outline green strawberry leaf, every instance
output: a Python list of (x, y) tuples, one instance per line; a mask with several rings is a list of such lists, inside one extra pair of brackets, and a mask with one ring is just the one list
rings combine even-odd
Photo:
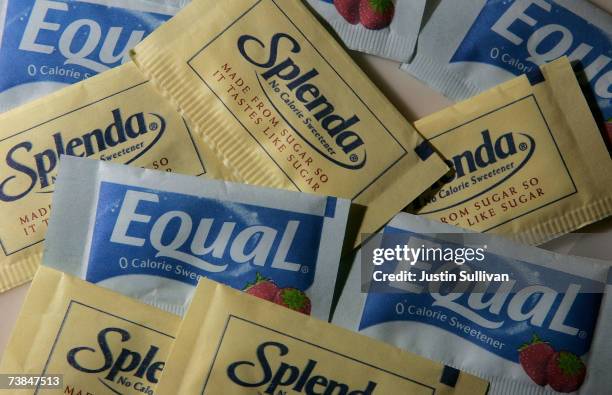
[(584, 369), (584, 365), (581, 359), (573, 353), (565, 351), (561, 351), (558, 358), (557, 362), (559, 367), (564, 374), (568, 376), (574, 376), (580, 373)]
[(387, 10), (393, 6), (393, 1), (391, 0), (369, 0), (370, 5), (372, 9), (376, 11), (378, 13), (385, 13)]
[(283, 304), (288, 307), (294, 310), (300, 310), (305, 306), (306, 302), (306, 298), (305, 294), (301, 291), (297, 289), (285, 289), (281, 291), (281, 296)]
[(269, 279), (264, 277), (258, 272), (257, 271), (255, 280), (252, 282), (247, 283), (243, 289), (244, 292), (254, 286), (263, 281), (268, 281), (273, 282), (273, 281)]
[(519, 352), (531, 346), (536, 344), (543, 343), (548, 344), (548, 342), (543, 341), (535, 332), (532, 337), (532, 338), (531, 342), (522, 344), (518, 349)]

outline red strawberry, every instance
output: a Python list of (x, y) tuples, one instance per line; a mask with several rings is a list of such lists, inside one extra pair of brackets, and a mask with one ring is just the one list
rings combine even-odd
[(586, 375), (586, 368), (582, 360), (576, 355), (570, 352), (565, 351), (561, 351), (553, 354), (549, 361), (546, 369), (547, 375), (548, 383), (555, 391), (567, 393), (576, 391), (582, 384)]
[(382, 29), (390, 25), (394, 15), (394, 5), (392, 0), (360, 0), (359, 9), (360, 23), (368, 29), (375, 30)]
[(247, 284), (243, 291), (249, 294), (269, 301), (273, 301), (276, 295), (279, 290), (279, 288), (272, 280), (265, 278), (258, 273), (257, 272), (255, 282)]
[(273, 301), (275, 303), (291, 309), (305, 314), (310, 316), (311, 308), (311, 303), (310, 299), (306, 296), (304, 292), (298, 289), (292, 288), (283, 288), (278, 291)]
[(528, 376), (538, 385), (543, 386), (547, 383), (546, 371), (549, 360), (554, 353), (554, 349), (547, 343), (540, 340), (538, 336), (534, 334), (531, 342), (523, 345), (519, 349), (519, 361)]
[(349, 23), (353, 25), (359, 23), (359, 0), (334, 0), (333, 3), (335, 7), (341, 16)]
[(606, 122), (606, 127), (608, 140), (612, 143), (612, 119), (611, 119)]

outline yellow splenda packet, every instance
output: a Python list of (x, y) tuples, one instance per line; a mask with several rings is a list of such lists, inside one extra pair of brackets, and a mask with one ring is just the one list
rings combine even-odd
[(215, 173), (216, 166), (203, 162), (209, 154), (205, 146), (195, 137), (185, 121), (142, 75), (133, 63), (129, 63), (0, 115), (0, 292), (30, 280), (39, 264), (50, 212), (51, 199), (60, 155), (67, 154), (193, 175)]
[(360, 233), (373, 233), (443, 175), (449, 169), (431, 148), (356, 65), (341, 47), (300, 1), (254, 0), (231, 0), (221, 1), (195, 0), (133, 50), (133, 59), (159, 90), (193, 122), (196, 131), (215, 153), (219, 161), (233, 172), (235, 179), (251, 184), (309, 192), (351, 199), (355, 204), (366, 207), (363, 220), (356, 230)]
[(609, 216), (612, 212), (612, 164), (598, 129), (567, 58), (561, 58), (540, 68), (545, 81), (532, 85), (525, 76), (518, 77), (479, 95), (415, 122), (417, 128), (447, 160), (453, 169), (442, 181), (415, 203), (409, 211), (446, 223), (478, 231), (499, 233), (529, 244), (538, 244)]
[(15, 377), (22, 377), (29, 374), (45, 378), (36, 384), (17, 380), (4, 382), (2, 393), (15, 393), (17, 389), (28, 389), (30, 393), (59, 394), (143, 394), (152, 395), (159, 380), (180, 322), (179, 317), (42, 265), (33, 281), (0, 364), (0, 374)]
[(201, 279), (193, 300), (181, 326), (157, 390), (159, 394), (310, 394), (372, 395), (377, 394), (462, 394), (477, 395), (487, 393), (488, 382), (474, 376), (333, 325), (234, 290), (206, 279)]

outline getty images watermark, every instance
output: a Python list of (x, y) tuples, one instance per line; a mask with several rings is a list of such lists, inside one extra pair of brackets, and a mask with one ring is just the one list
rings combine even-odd
[(400, 292), (420, 292), (426, 288), (431, 292), (487, 292), (486, 288), (478, 284), (502, 284), (512, 282), (512, 273), (508, 272), (508, 265), (499, 265), (499, 257), (489, 251), (488, 239), (472, 234), (412, 234), (386, 233), (374, 235), (366, 244), (361, 252), (362, 272), (362, 291), (367, 292), (391, 293)]
[[(373, 249), (372, 264), (380, 268), (374, 270), (372, 274), (372, 281), (387, 283), (392, 282), (452, 282), (467, 281), (471, 282), (490, 281), (500, 282), (505, 281), (510, 281), (510, 275), (506, 273), (490, 273), (485, 270), (478, 270), (472, 271), (468, 269), (453, 271), (457, 266), (477, 262), (481, 263), (485, 261), (487, 246), (477, 248), (467, 247), (428, 247), (423, 244), (417, 248), (406, 245), (398, 245), (391, 247)], [(395, 262), (400, 269), (388, 274), (380, 266), (390, 262)], [(440, 262), (452, 263), (451, 267), (442, 266), (443, 270), (439, 270), (432, 272), (425, 270), (431, 268), (432, 264)], [(403, 269), (406, 265), (410, 265), (410, 269)], [(411, 270), (413, 267), (421, 270)]]
[[(418, 293), (427, 292), (439, 295), (477, 294), (486, 293), (502, 294), (513, 293), (524, 287), (535, 293), (572, 293), (575, 287), (568, 290), (566, 276), (556, 270), (560, 264), (568, 259), (537, 248), (518, 245), (514, 243), (501, 242), (486, 234), (472, 233), (454, 233), (420, 234), (407, 232), (375, 234), (363, 245), (360, 253), (361, 269), (361, 292), (388, 293)], [(587, 282), (579, 287), (581, 293), (602, 293), (602, 285), (598, 282)], [(566, 240), (566, 245), (577, 244), (575, 240)]]

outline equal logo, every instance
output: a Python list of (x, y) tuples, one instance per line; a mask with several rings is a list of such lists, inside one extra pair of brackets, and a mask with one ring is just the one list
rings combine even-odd
[(138, 159), (160, 140), (166, 129), (166, 121), (162, 116), (154, 113), (139, 112), (127, 116), (123, 114), (120, 108), (115, 108), (108, 116), (109, 124), (95, 129), (78, 133), (76, 138), (73, 131), (57, 131), (51, 135), (52, 144), (43, 147), (37, 146), (30, 139), (25, 139), (7, 149), (4, 160), (6, 170), (0, 182), (0, 202), (16, 202), (34, 191), (38, 193), (51, 193), (54, 182), (60, 155), (67, 155), (117, 161), (125, 164), (129, 164)]
[[(45, 372), (62, 372), (64, 376), (65, 393), (85, 393), (139, 394), (152, 395), (162, 373), (167, 356), (174, 339), (172, 335), (102, 310), (92, 306), (71, 300), (63, 321), (45, 365)], [(88, 323), (88, 329), (83, 329), (83, 321)]]
[[(519, 348), (532, 340), (534, 335), (548, 342), (557, 350), (566, 350), (580, 356), (588, 352), (595, 328), (601, 299), (605, 284), (590, 279), (499, 255), (487, 251), (482, 262), (475, 260), (462, 265), (435, 259), (410, 265), (403, 262), (388, 262), (376, 269), (388, 274), (406, 271), (414, 272), (418, 281), (407, 283), (396, 283), (376, 284), (376, 291), (368, 294), (362, 315), (359, 330), (395, 321), (413, 321), (438, 327), (463, 338), (507, 360), (518, 362)], [(421, 235), (387, 226), (383, 233), (381, 247), (390, 248), (407, 243), (437, 248), (457, 248), (461, 245), (437, 239), (433, 236)], [(465, 276), (466, 281), (443, 281), (444, 274), (453, 273), (460, 279), (460, 270), (475, 277)], [(495, 273), (509, 275), (510, 281), (485, 280), (486, 276)]]
[(572, 61), (577, 61), (587, 80), (605, 119), (612, 120), (612, 46), (609, 33), (599, 28), (552, 0), (524, 0), (506, 1), (488, 0), (473, 25), (453, 56), (450, 62), (479, 62), (494, 65), (515, 75), (538, 73), (538, 66), (565, 55)]
[(85, 0), (7, 0), (0, 51), (0, 93), (22, 84), (41, 81), (71, 84), (116, 66), (129, 60), (129, 51), (148, 34), (172, 16), (156, 13), (137, 11), (133, 9), (107, 6)]
[[(530, 95), (503, 105), (483, 114), (477, 114), (474, 118), (448, 130), (430, 130), (429, 140), (447, 160), (452, 170), (435, 185), (430, 192), (413, 204), (413, 210), (442, 222), (483, 232), (504, 224), (513, 219), (554, 203), (575, 193), (576, 188), (551, 131), (534, 96)], [(424, 125), (424, 131), (429, 127)]]
[[(208, 89), (216, 95), (237, 122), (236, 127), (244, 129), (246, 138), (255, 140), (280, 170), (279, 177), (286, 177), (300, 191), (321, 193), (353, 198), (358, 196), (409, 152), (405, 147), (409, 143), (401, 137), (397, 138), (372, 111), (369, 104), (373, 98), (359, 96), (359, 85), (350, 82), (355, 76), (345, 75), (345, 70), (337, 69), (307, 33), (300, 30), (284, 12), (272, 0), (259, 0), (243, 13), (189, 59), (187, 63)], [(264, 16), (267, 22), (264, 27), (260, 22)], [(255, 32), (252, 26), (259, 26)], [(229, 51), (233, 53), (220, 56)]]
[[(200, 277), (204, 276), (242, 290), (258, 276), (274, 279), (277, 284), (304, 290), (313, 284), (324, 216), (300, 213), (266, 207), (162, 191), (145, 189), (107, 182), (101, 182), (99, 198), (87, 270), (87, 280), (96, 283), (112, 277), (139, 274), (163, 277), (195, 285)], [(327, 204), (335, 204), (335, 199), (330, 199)]]
[[(332, 342), (332, 349), (319, 344), (318, 336), (323, 333), (319, 327), (313, 326), (317, 335), (298, 335), (281, 331), (235, 315), (230, 315), (227, 320), (208, 371), (204, 379), (202, 394), (218, 394), (221, 388), (230, 393), (255, 393), (264, 395), (296, 394), (313, 395), (317, 394), (360, 395), (405, 394), (432, 394), (436, 389), (429, 383), (424, 383), (411, 376), (409, 369), (399, 369), (395, 366), (379, 366), (371, 360), (359, 359), (367, 354), (362, 347), (356, 350), (346, 341)], [(334, 336), (340, 337), (344, 334), (331, 326), (325, 334), (328, 338)], [(343, 354), (350, 350), (350, 355)]]

